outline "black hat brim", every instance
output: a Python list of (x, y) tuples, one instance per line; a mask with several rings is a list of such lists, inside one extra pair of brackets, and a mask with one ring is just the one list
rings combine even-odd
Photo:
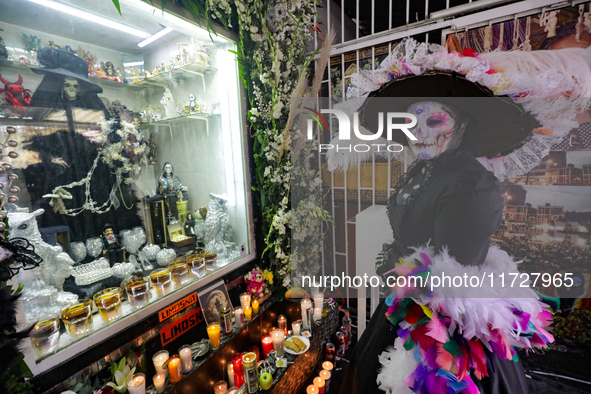
[[(379, 130), (379, 113), (396, 112), (405, 112), (410, 105), (422, 101), (437, 101), (457, 109), (469, 120), (462, 141), (462, 146), (476, 157), (488, 157), (505, 155), (520, 147), (536, 127), (536, 118), (507, 96), (495, 96), (491, 90), (477, 83), (470, 81), (463, 76), (453, 72), (433, 71), (420, 75), (410, 75), (397, 78), (383, 85), (377, 90), (371, 92), (359, 110), (360, 123), (369, 131)], [(402, 131), (394, 131), (392, 138), (394, 142), (407, 145), (406, 137)], [(472, 98), (489, 98), (479, 103)], [(396, 97), (396, 100), (383, 100)]]

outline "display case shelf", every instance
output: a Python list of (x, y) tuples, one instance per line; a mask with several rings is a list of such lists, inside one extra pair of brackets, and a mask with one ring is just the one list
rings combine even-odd
[(196, 113), (194, 114), (172, 118), (162, 119), (158, 121), (151, 122), (140, 124), (144, 127), (159, 127), (157, 126), (171, 127), (175, 123), (190, 120), (200, 120), (206, 122), (206, 128), (207, 136), (209, 136), (209, 124), (210, 120), (215, 119), (221, 119), (221, 115), (219, 114)]
[(217, 72), (217, 68), (197, 63), (192, 64), (188, 64), (180, 67), (176, 67), (168, 71), (162, 72), (158, 75), (134, 82), (130, 85), (140, 88), (147, 88), (153, 85), (167, 87), (174, 81), (193, 78), (196, 75), (201, 77), (204, 90), (206, 89), (205, 84), (205, 76), (216, 73)]

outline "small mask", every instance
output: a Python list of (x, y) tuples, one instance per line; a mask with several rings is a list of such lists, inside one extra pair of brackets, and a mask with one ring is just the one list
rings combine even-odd
[(406, 110), (417, 117), (417, 122), (416, 126), (410, 129), (411, 133), (417, 137), (417, 141), (408, 141), (410, 149), (415, 155), (420, 160), (433, 158), (447, 150), (456, 147), (452, 141), (457, 141), (458, 134), (463, 126), (463, 122), (457, 121), (457, 115), (447, 106), (437, 102), (426, 101), (414, 103)]
[(65, 78), (62, 90), (62, 97), (64, 97), (71, 101), (71, 100), (75, 100), (80, 90), (80, 88), (79, 84), (77, 80), (72, 78)]

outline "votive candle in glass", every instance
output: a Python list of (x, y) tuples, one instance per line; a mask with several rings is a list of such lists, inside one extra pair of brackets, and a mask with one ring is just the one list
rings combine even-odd
[(302, 328), (305, 329), (310, 329), (310, 315), (309, 311), (312, 306), (312, 301), (308, 298), (303, 298), (301, 301), (301, 307), (302, 323), (303, 321)]
[(203, 257), (201, 256), (196, 255), (189, 257), (187, 260), (187, 264), (190, 270), (191, 274), (194, 278), (195, 279), (203, 277), (205, 274), (205, 261)]
[(240, 303), (243, 310), (248, 306), (250, 306), (251, 302), (251, 298), (250, 294), (246, 293), (242, 293), (240, 296)]
[(299, 321), (296, 321), (292, 322), (292, 327), (293, 335), (300, 335), (301, 331), (301, 322)]
[(204, 256), (206, 269), (208, 271), (214, 271), (215, 269), (217, 258), (217, 252), (213, 251), (207, 251)]
[(229, 384), (231, 386), (235, 386), (234, 371), (234, 367), (232, 362), (229, 362), (227, 367)]
[(122, 289), (118, 287), (113, 288), (108, 288), (100, 291), (93, 296), (93, 300), (102, 318), (104, 323), (108, 323), (121, 317), (122, 315)]
[(319, 392), (318, 388), (314, 385), (309, 385), (306, 390), (306, 394), (319, 394)]
[(228, 387), (227, 382), (223, 381), (218, 381), (214, 386), (214, 394), (227, 394), (227, 391)]
[(162, 373), (157, 373), (153, 378), (153, 383), (156, 389), (157, 393), (161, 393), (164, 392), (165, 388), (166, 379), (166, 375)]
[(168, 376), (168, 369), (163, 368), (163, 366), (167, 361), (169, 357), (169, 352), (166, 350), (159, 350), (152, 358), (152, 360), (155, 367), (155, 369), (158, 374), (162, 374), (166, 376)]
[(332, 362), (328, 361), (324, 361), (322, 364), (322, 369), (326, 370), (330, 372), (332, 372), (334, 366)]
[(220, 323), (214, 322), (216, 323), (209, 324), (207, 327), (207, 331), (212, 349), (217, 350), (220, 346), (220, 333), (221, 327)]
[(134, 309), (138, 309), (148, 304), (150, 300), (149, 283), (148, 278), (138, 277), (132, 277), (124, 282), (124, 287), (125, 287), (129, 302), (132, 310)]
[(127, 383), (127, 389), (129, 393), (130, 394), (145, 394), (146, 381), (145, 376), (142, 372), (137, 374), (133, 375), (132, 379)]
[(319, 376), (315, 378), (314, 377), (313, 383), (318, 389), (318, 393), (320, 394), (324, 394), (325, 390), (325, 381)]
[(237, 308), (236, 308), (234, 312), (235, 314), (235, 325), (239, 328), (241, 328), (244, 324), (244, 316), (243, 309), (239, 307)]
[(271, 331), (271, 336), (273, 343), (275, 352), (277, 356), (278, 357), (283, 357), (284, 353), (284, 349), (285, 333), (282, 329), (275, 329)]
[(313, 292), (312, 297), (313, 295), (314, 303), (314, 307), (317, 308), (323, 308), (324, 298), (324, 293), (319, 291), (315, 292)]
[(169, 268), (162, 268), (154, 270), (150, 274), (150, 279), (158, 297), (161, 297), (170, 293), (172, 289), (172, 283), (171, 274)]
[(314, 320), (318, 321), (322, 319), (322, 308), (320, 308), (314, 307), (313, 312), (314, 316)]
[(36, 357), (39, 358), (55, 353), (59, 346), (60, 328), (60, 320), (57, 315), (51, 315), (46, 317), (37, 323), (36, 324), (30, 334), (33, 350)]
[(249, 306), (247, 306), (244, 310), (245, 321), (250, 321), (250, 320), (252, 316), (252, 308)]
[(261, 341), (263, 353), (263, 358), (266, 359), (269, 353), (273, 351), (274, 349), (273, 341), (270, 334), (269, 336), (269, 334), (262, 337)]
[(284, 331), (286, 336), (287, 336), (287, 319), (285, 315), (280, 315), (278, 318), (278, 328), (283, 330)]
[(89, 334), (92, 330), (93, 317), (92, 312), (92, 300), (88, 299), (83, 299), (72, 305), (61, 309), (61, 319), (68, 332), (72, 338), (78, 338)]
[(331, 379), (331, 372), (327, 370), (324, 369), (320, 372), (319, 377), (322, 378), (325, 382), (325, 393), (328, 393)]
[(188, 345), (183, 345), (179, 350), (179, 355), (181, 359), (182, 367), (182, 372), (184, 373), (188, 373), (192, 370), (193, 366), (193, 362), (191, 346), (191, 345), (186, 344)]
[(183, 261), (174, 263), (169, 266), (171, 272), (171, 276), (176, 288), (178, 288), (184, 285), (190, 281), (191, 277), (187, 264)]
[(252, 300), (252, 308), (254, 313), (258, 313), (259, 307), (259, 301), (257, 299), (253, 299), (255, 300)]
[(174, 383), (178, 383), (182, 378), (182, 367), (181, 360), (179, 355), (174, 355), (168, 359), (168, 368), (170, 376), (170, 382), (174, 384)]

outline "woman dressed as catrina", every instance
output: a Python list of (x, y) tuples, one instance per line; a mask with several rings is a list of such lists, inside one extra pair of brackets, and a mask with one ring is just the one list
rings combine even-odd
[[(441, 46), (422, 44), (408, 39), (397, 46), (376, 71), (354, 76), (352, 93), (367, 96), (358, 110), (360, 123), (369, 135), (379, 130), (378, 113), (405, 112), (413, 114), (418, 123), (409, 130), (418, 140), (407, 140), (403, 133), (393, 139), (407, 146), (396, 160), (414, 160), (388, 201), (388, 213), (395, 241), (386, 245), (378, 256), (376, 271), (384, 277), (417, 276), (425, 278), (448, 276), (498, 278), (500, 274), (518, 273), (517, 263), (501, 249), (490, 245), (490, 237), (501, 224), (503, 201), (499, 189), (499, 181), (528, 171), (537, 165), (555, 143), (577, 126), (576, 115), (590, 103), (584, 97), (591, 97), (591, 69), (588, 51), (581, 49), (528, 52), (501, 52), (478, 55), (449, 53)], [(380, 303), (357, 346), (340, 393), (421, 393), (426, 394), (473, 393), (528, 393), (527, 381), (518, 356), (533, 348), (546, 348), (553, 338), (546, 328), (552, 321), (551, 312), (529, 287), (512, 287), (488, 280), (481, 283), (465, 283), (433, 289), (409, 286), (394, 288), (392, 294)], [(328, 167), (332, 170), (343, 169), (370, 156), (353, 153), (330, 153)]]

